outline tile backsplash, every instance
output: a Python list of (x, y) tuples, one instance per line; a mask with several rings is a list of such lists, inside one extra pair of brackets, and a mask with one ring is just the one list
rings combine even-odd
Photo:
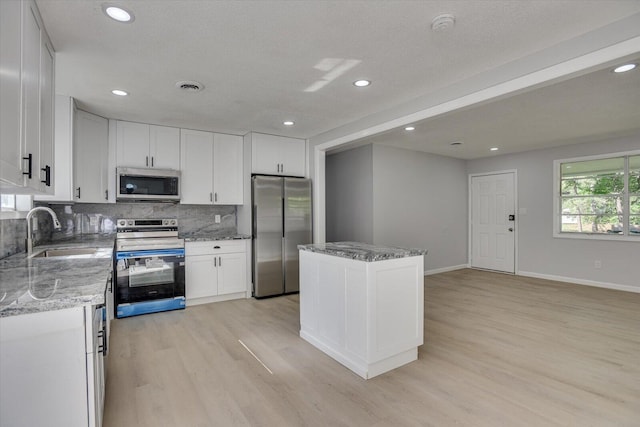
[[(38, 215), (39, 226), (36, 232), (36, 242), (52, 242), (80, 235), (99, 234), (114, 234), (117, 218), (177, 218), (179, 223), (179, 234), (185, 237), (196, 235), (203, 235), (217, 236), (235, 234), (237, 230), (236, 219), (236, 206), (187, 205), (166, 203), (127, 203), (105, 204), (55, 204), (37, 203), (36, 205), (47, 206), (54, 210), (62, 226), (60, 231), (54, 230), (50, 216), (45, 213)], [(220, 215), (221, 223), (215, 223), (215, 215)]]
[(0, 222), (0, 259), (26, 250), (26, 233), (27, 235), (26, 222), (24, 219), (2, 219)]

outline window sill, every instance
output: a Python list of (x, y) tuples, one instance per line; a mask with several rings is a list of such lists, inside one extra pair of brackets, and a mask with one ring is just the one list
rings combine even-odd
[(625, 235), (612, 233), (610, 234), (605, 234), (575, 233), (571, 233), (563, 232), (565, 233), (554, 232), (553, 237), (556, 238), (567, 239), (590, 240), (618, 241), (635, 242), (640, 242), (640, 234), (636, 235)]
[(0, 211), (0, 220), (19, 219), (25, 219), (27, 214), (27, 212), (17, 211)]

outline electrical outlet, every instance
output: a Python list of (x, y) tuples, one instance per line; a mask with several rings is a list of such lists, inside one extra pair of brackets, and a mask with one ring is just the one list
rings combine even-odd
[(221, 216), (219, 215), (215, 215), (215, 223), (220, 223), (221, 221)]
[(595, 260), (594, 263), (594, 268), (597, 269), (601, 269), (602, 267), (602, 261), (600, 260)]

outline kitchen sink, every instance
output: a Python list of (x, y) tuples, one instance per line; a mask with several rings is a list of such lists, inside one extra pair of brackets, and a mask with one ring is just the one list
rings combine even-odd
[(67, 249), (51, 249), (42, 251), (34, 254), (30, 258), (42, 258), (65, 257), (69, 258), (80, 257), (84, 257), (88, 255), (94, 255), (100, 250), (97, 248), (71, 248)]

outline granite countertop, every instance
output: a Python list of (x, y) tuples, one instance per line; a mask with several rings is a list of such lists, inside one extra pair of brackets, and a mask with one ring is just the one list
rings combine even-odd
[(394, 259), (425, 255), (428, 250), (420, 249), (414, 249), (385, 246), (379, 246), (356, 242), (331, 242), (326, 243), (302, 245), (298, 245), (298, 249), (313, 252), (360, 261), (371, 262)]
[(221, 235), (202, 233), (194, 234), (180, 235), (179, 237), (183, 238), (187, 242), (209, 241), (232, 240), (245, 240), (253, 238), (249, 235), (239, 234), (225, 234)]
[(95, 254), (70, 257), (38, 258), (28, 258), (24, 252), (0, 260), (0, 318), (24, 314), (42, 312), (89, 305), (103, 304), (107, 280), (112, 267), (112, 254), (114, 237), (92, 237), (78, 238), (35, 247), (34, 254), (47, 249), (82, 248), (98, 248)]

